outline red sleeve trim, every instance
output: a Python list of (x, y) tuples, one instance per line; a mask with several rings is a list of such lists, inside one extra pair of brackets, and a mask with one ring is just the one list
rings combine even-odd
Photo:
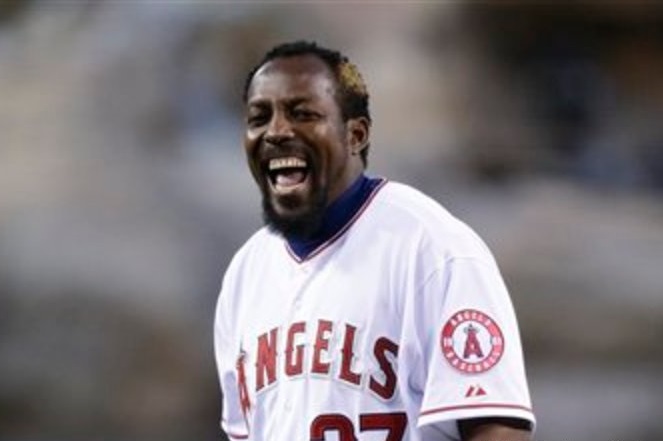
[(420, 417), (432, 414), (448, 412), (457, 410), (476, 409), (486, 408), (509, 409), (521, 410), (527, 412), (532, 413), (532, 409), (525, 406), (509, 404), (491, 403), (486, 403), (482, 404), (473, 404), (452, 406), (429, 409), (424, 411), (420, 413)]

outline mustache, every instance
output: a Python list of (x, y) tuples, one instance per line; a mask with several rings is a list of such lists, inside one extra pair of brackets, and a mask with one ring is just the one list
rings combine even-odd
[(289, 141), (281, 143), (264, 143), (258, 152), (255, 158), (263, 167), (271, 160), (291, 156), (300, 158), (306, 161), (312, 168), (318, 159), (319, 161), (318, 155), (315, 149), (304, 143), (297, 141)]
[(262, 143), (261, 156), (268, 159), (285, 155), (298, 153), (300, 154), (306, 154), (310, 149), (307, 145), (301, 142), (293, 140), (287, 140), (289, 141), (277, 142), (272, 142), (266, 141)]

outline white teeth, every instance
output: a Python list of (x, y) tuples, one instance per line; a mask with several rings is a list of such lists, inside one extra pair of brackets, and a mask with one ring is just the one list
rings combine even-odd
[(307, 163), (303, 160), (299, 158), (293, 157), (286, 157), (282, 158), (271, 159), (269, 162), (269, 170), (273, 171), (286, 168), (295, 168), (306, 167)]

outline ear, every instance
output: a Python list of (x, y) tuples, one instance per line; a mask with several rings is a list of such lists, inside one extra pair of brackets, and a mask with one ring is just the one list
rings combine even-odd
[(346, 133), (348, 146), (352, 155), (357, 155), (369, 145), (370, 129), (370, 123), (366, 117), (359, 117), (357, 118), (349, 119), (346, 124)]

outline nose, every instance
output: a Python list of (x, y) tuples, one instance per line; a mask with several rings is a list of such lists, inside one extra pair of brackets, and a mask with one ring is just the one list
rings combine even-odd
[(264, 136), (265, 141), (277, 145), (293, 138), (294, 135), (291, 124), (286, 116), (281, 112), (275, 112), (270, 121)]

